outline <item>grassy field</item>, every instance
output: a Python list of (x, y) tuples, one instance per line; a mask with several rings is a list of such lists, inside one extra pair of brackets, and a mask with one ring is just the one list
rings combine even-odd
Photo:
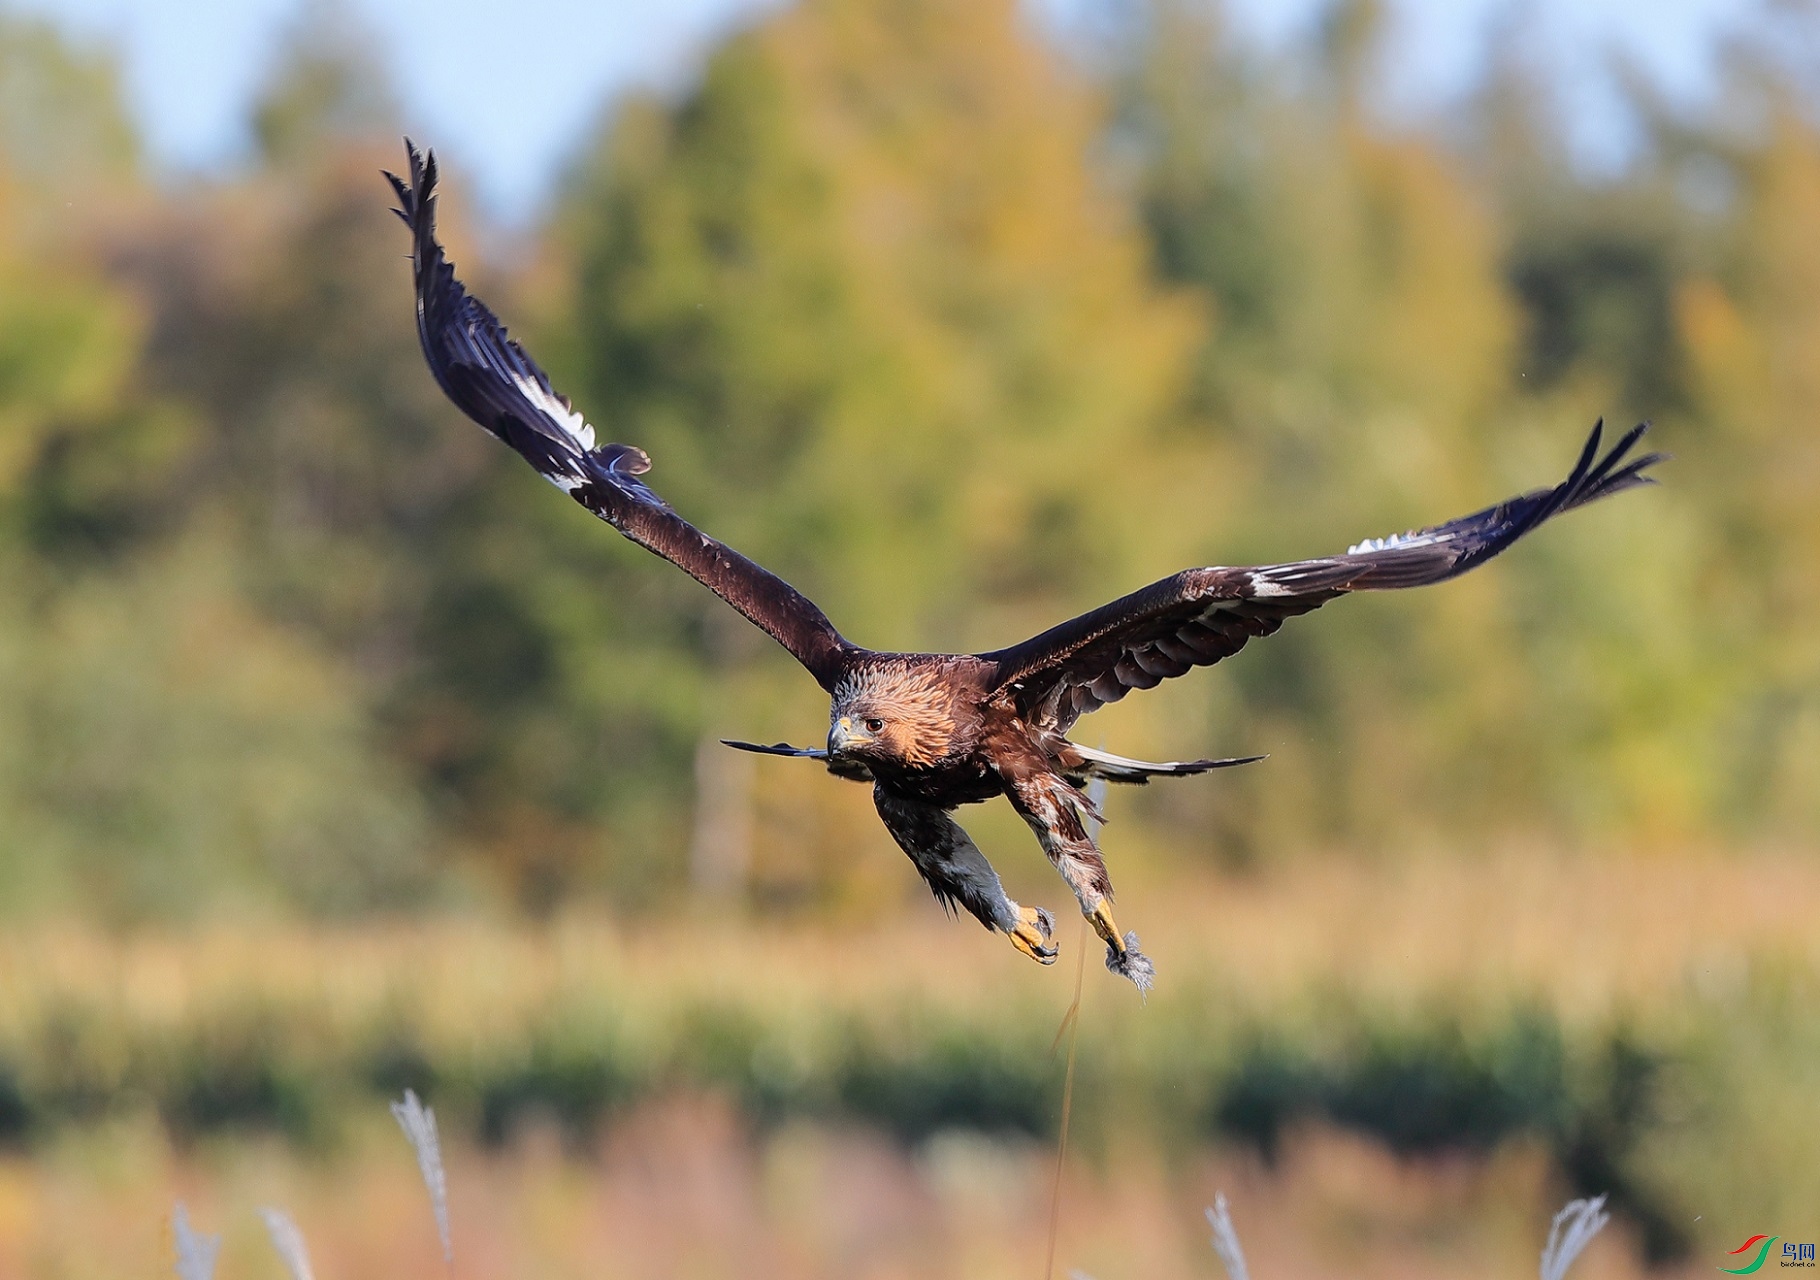
[[(1050, 1047), (1072, 990), (1072, 920), (1061, 966), (1041, 971), (986, 934), (919, 907), (877, 927), (688, 920), (630, 928), (574, 916), (541, 928), (447, 919), (321, 931), (225, 921), (186, 935), (112, 937), (77, 928), (10, 932), (0, 947), (0, 1127), (0, 1274), (65, 1277), (115, 1274), (156, 1257), (172, 1199), (229, 1236), (222, 1275), (270, 1274), (254, 1207), (282, 1203), (306, 1230), (323, 1276), (428, 1274), (440, 1263), (415, 1172), (383, 1105), (409, 1084), (436, 1105), (448, 1135), (461, 1275), (996, 1276), (1039, 1272), (1062, 1063)], [(1572, 860), (1517, 853), (1491, 861), (1373, 868), (1315, 859), (1268, 875), (1156, 891), (1140, 882), (1124, 898), (1164, 976), (1148, 1006), (1089, 961), (1062, 1259), (1100, 1279), (1215, 1274), (1198, 1209), (1225, 1187), (1259, 1275), (1528, 1275), (1550, 1212), (1570, 1195), (1610, 1190), (1619, 1218), (1576, 1275), (1630, 1276), (1648, 1260), (1693, 1272), (1752, 1232), (1809, 1233), (1820, 1192), (1820, 1033), (1810, 1013), (1820, 971), (1820, 870), (1797, 856), (1684, 854)]]

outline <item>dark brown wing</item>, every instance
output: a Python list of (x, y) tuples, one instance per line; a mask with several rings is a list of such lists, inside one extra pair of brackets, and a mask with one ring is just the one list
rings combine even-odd
[(1033, 722), (1065, 731), (1077, 718), (1125, 695), (1232, 655), (1253, 637), (1271, 634), (1287, 620), (1351, 591), (1421, 586), (1454, 577), (1493, 557), (1555, 514), (1654, 480), (1642, 472), (1662, 457), (1655, 453), (1624, 461), (1648, 425), (1634, 427), (1602, 458), (1597, 457), (1603, 423), (1595, 426), (1571, 475), (1556, 487), (1537, 490), (1442, 525), (1356, 544), (1343, 555), (1271, 566), (1188, 569), (1060, 625), (1018, 645), (980, 657), (997, 664), (996, 689), (1009, 692), (1022, 713)]
[(419, 337), (431, 371), (448, 397), (470, 417), (522, 455), (541, 475), (638, 544), (679, 566), (779, 642), (830, 692), (859, 649), (843, 639), (819, 608), (781, 579), (683, 520), (639, 478), (651, 465), (643, 451), (623, 443), (597, 446), (593, 431), (485, 306), (465, 291), (435, 237), (436, 161), (407, 142), (410, 182), (386, 173), (401, 203), (397, 212), (412, 232)]

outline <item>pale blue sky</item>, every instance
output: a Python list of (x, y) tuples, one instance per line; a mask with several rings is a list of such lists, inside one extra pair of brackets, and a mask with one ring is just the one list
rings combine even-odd
[[(340, 0), (379, 39), (403, 99), (410, 128), (471, 174), (484, 205), (508, 222), (534, 216), (558, 167), (613, 95), (634, 84), (672, 82), (686, 74), (705, 42), (777, 0)], [(1603, 67), (1610, 51), (1620, 50), (1678, 96), (1698, 97), (1710, 84), (1713, 37), (1760, 0), (1389, 0), (1393, 47), (1402, 76), (1402, 107), (1431, 110), (1472, 79), (1492, 24), (1523, 30), (1562, 77), (1586, 154), (1595, 157), (1622, 147), (1625, 124)], [(0, 0), (14, 11), (46, 15), (85, 43), (111, 47), (124, 64), (128, 92), (155, 162), (167, 171), (224, 169), (245, 153), (248, 106), (302, 0)], [(1269, 47), (1294, 36), (1323, 8), (1321, 0), (1229, 0), (1230, 20), (1247, 38)], [(1030, 0), (1044, 14), (1068, 13), (1084, 0)]]

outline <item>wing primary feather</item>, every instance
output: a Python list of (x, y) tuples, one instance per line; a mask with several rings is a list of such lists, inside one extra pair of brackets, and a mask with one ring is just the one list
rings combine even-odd
[(980, 656), (996, 665), (996, 689), (1006, 691), (1024, 713), (1062, 733), (1080, 716), (1124, 696), (1132, 688), (1152, 688), (1181, 664), (1210, 665), (1238, 652), (1250, 637), (1271, 634), (1286, 620), (1351, 591), (1406, 588), (1440, 582), (1463, 573), (1497, 555), (1553, 516), (1621, 491), (1655, 482), (1646, 469), (1666, 459), (1661, 453), (1629, 456), (1650, 427), (1644, 422), (1626, 432), (1603, 454), (1604, 423), (1593, 426), (1565, 480), (1445, 523), (1354, 544), (1344, 554), (1267, 566), (1190, 568), (1052, 628), (1020, 644)]
[(639, 477), (650, 470), (650, 458), (630, 444), (597, 444), (594, 429), (572, 406), (488, 308), (461, 285), (435, 234), (437, 159), (406, 139), (409, 180), (389, 172), (385, 175), (399, 203), (395, 211), (411, 231), (418, 331), (426, 360), (439, 387), (462, 411), (525, 458), (543, 477), (633, 541), (683, 569), (784, 646), (830, 693), (864, 650), (847, 642), (813, 603), (780, 578), (684, 521)]

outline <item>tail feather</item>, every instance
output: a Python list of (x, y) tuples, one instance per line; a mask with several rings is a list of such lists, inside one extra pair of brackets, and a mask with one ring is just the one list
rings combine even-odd
[(1218, 759), (1203, 759), (1194, 761), (1148, 762), (1120, 756), (1070, 742), (1068, 746), (1072, 754), (1079, 757), (1079, 763), (1066, 762), (1064, 777), (1079, 786), (1089, 778), (1134, 785), (1144, 785), (1153, 777), (1194, 775), (1217, 769), (1252, 763), (1267, 758), (1263, 755)]

